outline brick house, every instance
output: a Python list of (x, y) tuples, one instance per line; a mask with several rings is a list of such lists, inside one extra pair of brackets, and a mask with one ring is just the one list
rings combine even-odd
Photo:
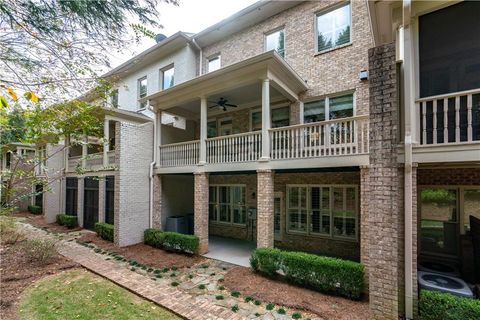
[[(414, 318), (416, 313), (418, 260), (425, 259), (445, 261), (458, 265), (467, 278), (473, 274), (473, 256), (468, 216), (480, 216), (480, 81), (476, 72), (479, 55), (464, 53), (479, 51), (478, 42), (456, 36), (480, 25), (471, 13), (480, 10), (478, 4), (466, 3), (398, 1), (260, 1), (197, 34), (177, 33), (167, 38), (160, 37), (156, 45), (106, 74), (117, 83), (110, 102), (114, 107), (105, 119), (105, 146), (97, 161), (84, 157), (90, 153), (87, 145), (80, 149), (70, 148), (63, 183), (51, 197), (65, 199), (46, 216), (53, 217), (61, 211), (75, 211), (82, 225), (87, 222), (106, 221), (115, 223), (115, 242), (122, 246), (142, 242), (144, 230), (149, 227), (165, 229), (168, 218), (193, 215), (195, 233), (201, 240), (200, 254), (209, 252), (209, 240), (216, 237), (244, 240), (261, 247), (275, 247), (355, 260), (365, 264), (371, 309), (378, 319)], [(459, 15), (463, 17), (452, 31), (432, 28)], [(70, 170), (76, 161), (90, 171), (81, 176)], [(431, 198), (442, 194), (443, 207), (439, 208)], [(462, 66), (455, 70), (451, 55)], [(449, 41), (437, 41), (440, 35), (448, 37)], [(114, 177), (98, 181), (93, 176)], [(462, 41), (460, 46), (450, 46), (454, 41)]]

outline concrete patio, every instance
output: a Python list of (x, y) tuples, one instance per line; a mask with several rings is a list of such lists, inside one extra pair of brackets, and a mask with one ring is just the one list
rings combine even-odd
[(249, 260), (252, 252), (256, 247), (255, 243), (243, 240), (213, 236), (209, 237), (209, 252), (202, 256), (209, 258), (224, 261), (233, 264), (246, 267), (250, 267), (250, 263)]

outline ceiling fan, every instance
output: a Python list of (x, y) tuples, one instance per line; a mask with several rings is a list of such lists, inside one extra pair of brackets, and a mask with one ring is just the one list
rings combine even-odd
[(231, 107), (235, 108), (239, 106), (233, 104), (229, 104), (228, 101), (228, 100), (222, 97), (217, 101), (215, 102), (210, 102), (215, 104), (212, 106), (210, 106), (210, 108), (214, 108), (219, 107), (223, 109), (223, 111), (226, 111), (227, 109), (227, 107)]

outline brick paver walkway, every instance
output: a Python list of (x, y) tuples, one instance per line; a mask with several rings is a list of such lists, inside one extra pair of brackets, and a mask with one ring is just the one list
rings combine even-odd
[[(225, 308), (216, 305), (202, 296), (193, 296), (183, 292), (176, 288), (172, 287), (166, 287), (140, 274), (130, 271), (124, 267), (110, 260), (106, 260), (99, 255), (94, 253), (88, 248), (82, 246), (72, 241), (59, 241), (57, 248), (60, 254), (80, 264), (87, 269), (131, 291), (136, 294), (161, 306), (187, 319), (245, 319), (244, 317)], [(29, 236), (53, 237), (45, 232), (29, 225), (23, 224), (23, 227), (29, 229)]]

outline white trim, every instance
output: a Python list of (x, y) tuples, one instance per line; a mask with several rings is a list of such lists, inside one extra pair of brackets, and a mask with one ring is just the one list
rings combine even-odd
[[(353, 1), (348, 0), (344, 0), (340, 2), (335, 4), (334, 4), (315, 12), (314, 15), (314, 38), (315, 36), (314, 43), (314, 56), (315, 56), (332, 51), (338, 49), (351, 45), (353, 42), (353, 7), (352, 5)], [(350, 5), (350, 41), (344, 44), (336, 46), (324, 50), (318, 51), (318, 29), (317, 18), (322, 15), (326, 14), (341, 8), (346, 5)]]
[[(160, 73), (159, 90), (160, 91), (166, 90), (174, 86), (175, 86), (175, 67), (174, 63), (172, 63), (160, 69), (159, 70)], [(169, 88), (164, 88), (164, 84), (165, 72), (171, 70), (169, 69), (173, 69), (173, 74), (172, 79), (173, 77), (173, 82), (172, 86), (168, 87)]]
[[(247, 200), (247, 191), (246, 184), (211, 184), (207, 187), (211, 188), (215, 188), (215, 203), (211, 202), (208, 198), (208, 203), (209, 209), (211, 204), (215, 205), (217, 211), (217, 215), (216, 220), (210, 220), (210, 211), (209, 214), (209, 219), (208, 217), (209, 224), (220, 225), (243, 227), (247, 226), (248, 213)], [(244, 203), (241, 205), (236, 205), (233, 201), (233, 187), (238, 187), (243, 188), (244, 198)], [(243, 207), (245, 215), (245, 223), (234, 223), (234, 207)], [(220, 205), (229, 205), (230, 209), (230, 222), (220, 221)], [(220, 196), (219, 187), (227, 187), (230, 194), (230, 203), (220, 203)]]

